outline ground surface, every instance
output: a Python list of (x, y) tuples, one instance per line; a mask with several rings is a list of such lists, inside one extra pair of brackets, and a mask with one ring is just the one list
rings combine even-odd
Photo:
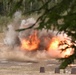
[[(38, 61), (37, 60), (33, 61), (35, 60), (31, 61), (33, 60), (18, 61), (13, 60), (15, 61), (11, 60), (2, 59), (8, 56), (7, 55), (9, 56), (7, 57), (13, 56), (9, 53), (11, 55), (5, 54), (7, 53), (2, 50), (7, 48), (6, 47), (6, 46), (3, 45), (4, 34), (2, 32), (0, 35), (0, 75), (55, 75), (54, 71), (55, 73), (55, 68), (59, 66), (60, 62), (59, 64), (58, 60), (53, 59), (47, 60), (42, 60), (42, 59)], [(70, 71), (71, 73), (70, 69), (71, 68), (67, 69), (65, 74), (61, 72), (60, 74), (55, 74), (58, 75), (68, 75), (69, 74), (70, 75)], [(45, 73), (40, 73), (40, 67), (44, 67), (45, 69)], [(16, 58), (17, 60), (17, 55)]]
[[(0, 75), (44, 75), (42, 74), (47, 75), (53, 75), (56, 73), (54, 73), (56, 66), (57, 68), (59, 64), (54, 60), (46, 61), (37, 62), (35, 61), (29, 61), (23, 62), (11, 61), (1, 60), (0, 63)], [(44, 67), (45, 69), (45, 73), (40, 73), (40, 67)], [(65, 74), (63, 73), (60, 74), (65, 75), (71, 74), (68, 72), (68, 74), (66, 72)], [(58, 75), (59, 75), (59, 74), (58, 73)]]

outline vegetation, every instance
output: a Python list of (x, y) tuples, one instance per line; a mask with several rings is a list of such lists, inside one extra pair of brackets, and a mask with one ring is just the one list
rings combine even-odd
[[(76, 0), (27, 0), (29, 1), (25, 0), (9, 0), (5, 1), (7, 0), (2, 0), (0, 3), (1, 6), (0, 9), (1, 10), (3, 11), (0, 13), (1, 14), (5, 15), (5, 12), (7, 12), (6, 16), (7, 15), (12, 15), (16, 10), (20, 10), (24, 13), (22, 14), (33, 13), (37, 12), (36, 13), (40, 14), (39, 18), (38, 18), (36, 23), (39, 22), (39, 27), (36, 28), (38, 29), (42, 29), (44, 28), (48, 30), (51, 29), (53, 30), (58, 29), (60, 33), (62, 31), (63, 31), (68, 34), (68, 35), (72, 37), (72, 42), (75, 42), (76, 38)], [(67, 58), (61, 59), (62, 61), (62, 65), (61, 63), (60, 68), (66, 68), (68, 64), (69, 64), (73, 63), (76, 58), (76, 46), (72, 45), (73, 46), (71, 47), (75, 49), (74, 54)], [(4, 3), (8, 4), (8, 5), (7, 7)], [(21, 29), (17, 30), (20, 31), (25, 29), (23, 29), (19, 30)], [(7, 9), (4, 9), (8, 7), (11, 7)], [(61, 21), (61, 23), (58, 22)], [(33, 27), (35, 24), (32, 26)], [(13, 8), (12, 6), (13, 4)]]

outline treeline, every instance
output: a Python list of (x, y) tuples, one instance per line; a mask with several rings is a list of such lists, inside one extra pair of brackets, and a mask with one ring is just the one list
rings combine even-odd
[[(38, 0), (35, 0), (30, 2), (30, 0), (21, 0), (23, 1), (19, 0), (0, 0), (0, 15), (8, 15), (13, 12), (19, 10), (21, 10), (23, 13), (24, 14), (30, 11), (32, 11), (36, 10), (40, 7), (41, 3), (41, 1), (39, 4)], [(19, 7), (19, 8), (18, 9), (18, 7)], [(15, 9), (16, 9), (16, 10), (15, 11)]]
[[(48, 1), (49, 0), (0, 0), (0, 15), (5, 15), (6, 16), (13, 13), (14, 12), (18, 10), (21, 10), (23, 14), (27, 14), (26, 13), (30, 14), (31, 10), (33, 12), (39, 9), (42, 5)], [(57, 0), (51, 0), (52, 4), (53, 3), (57, 2)]]

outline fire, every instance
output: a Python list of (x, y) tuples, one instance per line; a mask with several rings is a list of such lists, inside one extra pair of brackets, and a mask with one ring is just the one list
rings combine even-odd
[[(74, 53), (74, 49), (70, 47), (72, 46), (72, 43), (69, 37), (65, 37), (65, 36), (55, 36), (51, 40), (49, 38), (50, 42), (48, 41), (48, 43), (46, 43), (48, 45), (47, 52), (50, 56), (53, 56), (54, 58), (66, 58), (68, 57)], [(39, 48), (39, 46), (42, 46), (40, 45), (40, 39), (38, 38), (38, 36), (37, 36), (37, 31), (34, 31), (34, 33), (30, 35), (27, 39), (25, 38), (21, 41), (21, 50), (33, 51), (33, 50), (37, 50)], [(45, 41), (46, 42), (46, 40), (48, 40), (48, 38), (47, 38), (48, 36), (45, 37), (46, 38), (46, 40), (45, 39), (43, 39), (43, 42)], [(44, 49), (46, 49), (46, 47)], [(45, 44), (43, 43), (43, 44)]]
[(48, 48), (48, 50), (56, 50), (58, 48), (59, 42), (59, 38), (55, 37), (53, 38), (52, 38)]
[[(67, 38), (65, 40), (61, 40), (60, 37), (57, 36), (57, 37), (54, 37), (51, 39), (49, 46), (48, 46), (48, 52), (52, 56), (56, 58), (66, 58), (68, 57), (74, 53), (74, 49), (73, 48), (71, 48), (71, 46), (72, 44), (70, 40), (68, 40)], [(60, 45), (60, 42), (61, 42), (61, 45)], [(65, 43), (66, 40), (66, 43)], [(62, 41), (62, 42), (61, 41)], [(63, 50), (64, 49), (64, 50)]]
[(62, 52), (62, 57), (65, 58), (66, 58), (73, 54), (74, 50), (75, 49), (69, 48), (68, 48)]
[(38, 48), (40, 41), (37, 36), (37, 31), (36, 31), (31, 35), (30, 35), (28, 39), (23, 39), (21, 42), (21, 48), (22, 50), (26, 50), (30, 51), (35, 50)]

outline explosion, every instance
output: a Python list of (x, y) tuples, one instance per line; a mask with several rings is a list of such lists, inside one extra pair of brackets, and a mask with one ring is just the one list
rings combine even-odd
[(28, 51), (36, 50), (39, 46), (40, 41), (37, 36), (37, 31), (36, 31), (31, 35), (30, 35), (28, 39), (23, 39), (21, 42), (21, 50), (30, 50)]
[[(68, 57), (74, 53), (74, 49), (70, 47), (73, 45), (69, 37), (66, 37), (66, 38), (64, 36), (61, 38), (60, 36), (56, 36), (56, 37), (54, 37), (51, 39), (49, 46), (48, 46), (48, 52), (50, 52), (49, 54), (51, 54), (52, 56), (54, 55), (54, 57), (56, 57), (56, 58), (66, 58)], [(64, 38), (62, 39), (62, 38)], [(69, 38), (69, 39), (68, 38)]]
[[(68, 37), (66, 36), (65, 38), (65, 34), (63, 37), (63, 35), (61, 36), (53, 36), (51, 40), (50, 38), (50, 42), (49, 40), (47, 45), (49, 46), (47, 46), (43, 49), (46, 49), (47, 53), (52, 57), (59, 58), (66, 58), (73, 54), (74, 50), (75, 49), (71, 48), (72, 44), (71, 39)], [(25, 37), (21, 42), (21, 50), (30, 51), (36, 50), (35, 51), (38, 49), (39, 49), (41, 41), (38, 37), (37, 34), (38, 31), (34, 31), (33, 34), (30, 35), (29, 38), (26, 39)], [(46, 40), (48, 40), (48, 37), (47, 39), (48, 36), (46, 36)], [(47, 49), (45, 48), (47, 47)], [(44, 40), (45, 42), (45, 39)]]
[(62, 58), (66, 58), (73, 54), (74, 50), (73, 48), (68, 48), (62, 52)]
[(50, 50), (56, 50), (58, 48), (59, 42), (60, 41), (58, 37), (55, 37), (51, 39), (48, 49), (48, 50), (52, 49)]
[[(39, 56), (38, 55), (39, 54), (40, 57), (40, 55), (44, 56), (42, 55), (46, 55), (46, 57), (49, 56), (55, 58), (66, 58), (73, 54), (74, 53), (74, 49), (72, 47), (73, 43), (71, 42), (71, 38), (67, 36), (67, 35), (63, 33), (57, 34), (57, 31), (55, 31), (55, 34), (53, 31), (47, 32), (47, 30), (45, 30), (45, 29), (41, 31), (37, 30), (33, 30), (35, 29), (33, 28), (23, 31), (19, 32), (19, 34), (16, 32), (13, 26), (14, 25), (9, 25), (8, 27), (9, 31), (8, 29), (6, 36), (4, 40), (5, 44), (9, 45), (10, 47), (11, 45), (16, 47), (16, 45), (17, 43), (20, 51), (22, 50), (26, 52), (25, 53), (29, 52), (29, 53), (33, 54), (33, 53), (34, 51), (36, 54), (34, 54), (35, 55)], [(26, 20), (22, 20), (22, 21), (19, 28), (26, 28), (30, 26), (36, 22), (35, 19), (31, 18), (30, 18)], [(37, 55), (37, 53), (38, 51), (39, 53), (38, 53)], [(20, 40), (20, 45), (19, 43)]]

